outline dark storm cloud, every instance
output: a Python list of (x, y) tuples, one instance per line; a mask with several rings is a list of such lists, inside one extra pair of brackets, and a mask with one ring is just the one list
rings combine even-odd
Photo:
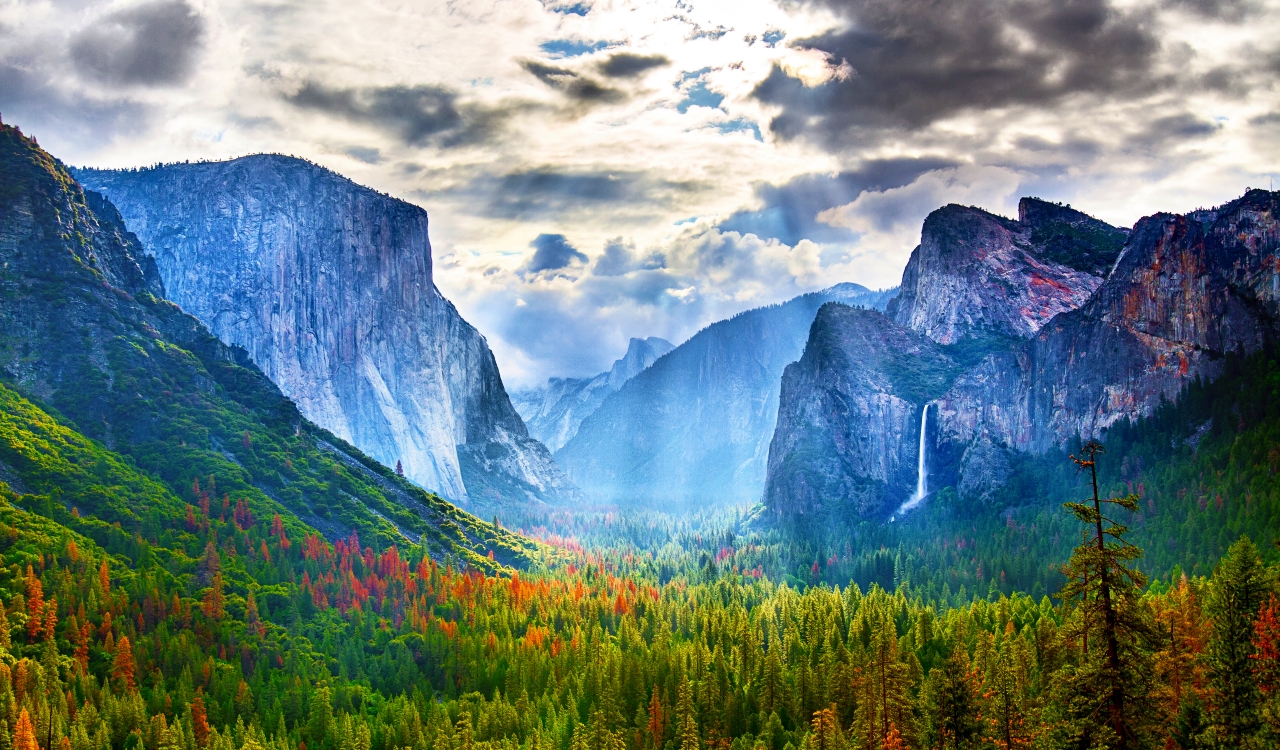
[(1190, 113), (1184, 113), (1154, 119), (1143, 130), (1127, 139), (1128, 145), (1146, 150), (1171, 143), (1177, 143), (1209, 136), (1221, 130), (1221, 124), (1202, 119)]
[(507, 118), (525, 105), (502, 108), (493, 108), (462, 101), (456, 91), (440, 86), (428, 85), (352, 88), (333, 88), (309, 80), (296, 93), (285, 95), (287, 100), (298, 107), (317, 110), (340, 116), (353, 121), (369, 124), (392, 133), (409, 145), (430, 145), (449, 147), (479, 144), (495, 137)]
[(624, 52), (620, 52), (612, 55), (605, 61), (599, 65), (600, 72), (607, 77), (616, 78), (627, 78), (634, 77), (648, 70), (670, 64), (669, 58), (660, 54), (646, 55)]
[(589, 77), (581, 75), (571, 70), (531, 60), (523, 60), (520, 64), (528, 72), (550, 87), (559, 91), (572, 101), (581, 104), (602, 104), (615, 103), (623, 100), (627, 97), (622, 91), (607, 86)]
[(78, 72), (87, 77), (112, 84), (153, 86), (183, 83), (191, 77), (201, 52), (206, 22), (185, 0), (158, 0), (109, 13), (91, 22), (72, 38), (70, 46), (71, 57)]
[(523, 270), (529, 273), (537, 273), (542, 271), (563, 269), (573, 265), (585, 264), (588, 260), (586, 255), (571, 245), (563, 234), (539, 234), (530, 245), (536, 251)]
[(761, 210), (737, 212), (719, 225), (720, 230), (754, 234), (764, 239), (773, 238), (792, 246), (803, 239), (818, 242), (848, 242), (854, 238), (849, 230), (816, 221), (816, 215), (823, 210), (850, 203), (866, 190), (883, 191), (909, 184), (921, 175), (934, 170), (955, 166), (957, 162), (939, 158), (869, 160), (856, 170), (834, 174), (808, 174), (797, 177), (782, 185), (763, 184), (756, 187), (756, 195), (765, 205)]
[(848, 20), (848, 28), (795, 42), (795, 46), (825, 51), (836, 64), (847, 61), (852, 74), (809, 89), (778, 67), (754, 90), (756, 98), (784, 109), (772, 122), (773, 131), (783, 137), (807, 136), (833, 144), (847, 143), (850, 136), (881, 128), (918, 128), (959, 112), (1019, 105), (1051, 105), (1071, 94), (1084, 92), (1102, 95), (1129, 96), (1153, 90), (1161, 84), (1153, 69), (1159, 45), (1149, 13), (1120, 11), (1104, 0), (959, 0), (943, 3), (933, 0), (814, 0)]
[(706, 188), (700, 183), (671, 181), (643, 171), (608, 172), (562, 171), (547, 167), (512, 172), (502, 175), (482, 175), (453, 192), (475, 197), (484, 201), (486, 215), (509, 219), (537, 219), (571, 212), (596, 210), (603, 206), (641, 206), (652, 208), (674, 205), (681, 197)]
[(60, 151), (62, 144), (93, 147), (106, 145), (118, 136), (141, 132), (148, 127), (154, 114), (151, 106), (127, 100), (101, 101), (83, 96), (76, 92), (51, 84), (47, 77), (9, 60), (0, 60), (0, 109), (6, 122), (21, 127), (24, 131), (41, 139), (46, 147)]

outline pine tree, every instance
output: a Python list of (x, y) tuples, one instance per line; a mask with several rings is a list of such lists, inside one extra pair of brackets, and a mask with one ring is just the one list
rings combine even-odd
[[(1085, 665), (1075, 675), (1082, 683), (1071, 688), (1079, 699), (1095, 696), (1104, 702), (1101, 714), (1110, 733), (1099, 735), (1096, 740), (1122, 750), (1137, 746), (1142, 740), (1142, 726), (1147, 712), (1135, 705), (1146, 697), (1148, 668), (1143, 640), (1151, 636), (1138, 595), (1147, 582), (1145, 576), (1130, 565), (1143, 553), (1123, 538), (1128, 529), (1102, 513), (1106, 505), (1115, 505), (1131, 512), (1137, 512), (1138, 495), (1101, 499), (1098, 488), (1097, 463), (1105, 448), (1092, 440), (1084, 445), (1079, 456), (1070, 456), (1080, 470), (1089, 470), (1093, 497), (1087, 502), (1069, 502), (1064, 504), (1089, 530), (1083, 543), (1075, 549), (1063, 571), (1068, 579), (1058, 596), (1065, 601), (1081, 600), (1076, 610), (1079, 632), (1086, 637), (1096, 631), (1101, 649), (1084, 650)], [(1081, 727), (1091, 734), (1088, 721)], [(1099, 714), (1094, 710), (1087, 711), (1091, 717)]]
[(677, 738), (679, 742), (679, 750), (700, 750), (701, 744), (693, 701), (693, 690), (688, 678), (684, 677), (679, 684), (676, 712), (677, 730)]
[(1260, 691), (1254, 671), (1254, 623), (1272, 586), (1256, 548), (1248, 537), (1243, 537), (1230, 547), (1227, 554), (1219, 563), (1210, 582), (1207, 610), (1212, 619), (1211, 633), (1205, 655), (1213, 698), (1210, 703), (1209, 722), (1217, 741), (1228, 746), (1243, 748), (1254, 746), (1260, 723), (1259, 707)]
[(135, 686), (135, 678), (136, 662), (132, 647), (128, 636), (122, 636), (116, 645), (115, 654), (112, 664), (112, 679), (121, 682), (128, 691), (132, 691)]
[(27, 709), (23, 708), (14, 729), (13, 746), (14, 750), (40, 750), (36, 737), (34, 726)]
[(962, 644), (957, 643), (943, 664), (931, 671), (926, 685), (925, 696), (930, 722), (930, 746), (958, 750), (974, 746), (981, 739), (981, 728), (978, 718), (979, 709), (974, 677), (970, 670), (968, 656)]
[(210, 728), (203, 696), (203, 688), (197, 688), (191, 707), (192, 730), (196, 743), (199, 748), (207, 747), (210, 734)]

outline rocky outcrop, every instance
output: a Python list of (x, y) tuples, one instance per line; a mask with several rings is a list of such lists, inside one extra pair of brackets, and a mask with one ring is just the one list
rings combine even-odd
[(984, 436), (1019, 450), (1041, 452), (1052, 446), (1100, 436), (1104, 429), (1119, 420), (1147, 415), (1165, 398), (1172, 398), (1190, 378), (1216, 376), (1225, 353), (1258, 351), (1280, 333), (1280, 225), (1276, 217), (1280, 193), (1256, 190), (1218, 209), (1186, 215), (1158, 214), (1138, 222), (1109, 278), (1085, 306), (1051, 320), (1033, 339), (1013, 351), (988, 357), (939, 401), (945, 440), (962, 444)]
[(1026, 197), (1019, 204), (1019, 221), (1013, 221), (970, 206), (949, 205), (932, 212), (924, 222), (920, 244), (912, 253), (903, 275), (900, 294), (890, 305), (886, 313), (899, 324), (926, 335), (939, 343), (952, 344), (968, 339), (1029, 338), (1054, 316), (1079, 307), (1101, 283), (1124, 242), (1124, 232), (1069, 208)]
[[(785, 376), (779, 420), (770, 455), (765, 504), (779, 520), (817, 512), (855, 518), (884, 517), (911, 495), (917, 480), (921, 412), (930, 403), (930, 427), (925, 436), (927, 484), (934, 487), (953, 485), (965, 500), (990, 503), (1011, 475), (1015, 450), (1042, 450), (1065, 438), (1054, 422), (1079, 423), (1088, 409), (1069, 410), (1071, 399), (1102, 397), (1108, 409), (1120, 410), (1168, 389), (1168, 383), (1153, 381), (1147, 385), (1126, 381), (1123, 372), (1138, 355), (1135, 340), (1119, 340), (1115, 324), (1078, 332), (1079, 341), (1050, 348), (1074, 356), (1045, 356), (1042, 343), (1089, 308), (1108, 298), (1114, 281), (1103, 282), (1113, 267), (1127, 270), (1130, 256), (1117, 261), (1129, 234), (1065, 206), (1024, 197), (1017, 222), (974, 208), (950, 205), (932, 212), (924, 223), (921, 240), (904, 272), (900, 295), (888, 305), (886, 321), (836, 315), (814, 327), (803, 359)], [(911, 331), (943, 346), (936, 352), (912, 357), (886, 356), (883, 341), (907, 348)], [(937, 382), (938, 362), (945, 362), (946, 384), (913, 401), (900, 394), (901, 382)], [(1029, 375), (1032, 371), (1060, 379), (1056, 389), (1048, 389)]]
[(775, 518), (886, 518), (909, 498), (916, 484), (922, 409), (948, 388), (957, 371), (957, 362), (932, 340), (896, 324), (880, 313), (828, 302), (817, 312), (802, 358), (786, 368), (782, 381), (778, 422), (770, 445), (764, 503)]
[(801, 355), (816, 311), (829, 300), (881, 308), (893, 292), (873, 292), (854, 284), (842, 284), (824, 291), (805, 295), (784, 304), (748, 311), (707, 327), (635, 376), (581, 423), (576, 434), (555, 456), (576, 484), (600, 502), (686, 508), (725, 502), (757, 502), (763, 492), (769, 443), (777, 420), (779, 387), (784, 368)]
[(427, 216), (420, 208), (372, 191), (306, 161), (267, 154), (218, 163), (178, 164), (143, 170), (76, 172), (81, 181), (108, 196), (155, 259), (169, 297), (206, 324), (224, 342), (244, 347), (253, 360), (310, 419), (389, 466), (400, 464), (410, 479), (453, 500), (478, 505), (560, 500), (574, 492), (543, 446), (531, 438), (507, 396), (493, 356), (484, 339), (437, 290), (433, 282)]
[(656, 337), (644, 339), (631, 338), (626, 352), (621, 359), (615, 361), (611, 369), (592, 378), (551, 378), (544, 386), (511, 393), (511, 400), (527, 426), (530, 434), (554, 452), (566, 444), (576, 433), (581, 422), (598, 408), (605, 398), (674, 347), (669, 341)]

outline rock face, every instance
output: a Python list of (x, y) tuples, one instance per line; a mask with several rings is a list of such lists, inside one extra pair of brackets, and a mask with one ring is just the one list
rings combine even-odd
[(631, 338), (625, 355), (614, 363), (611, 369), (592, 378), (552, 378), (542, 387), (511, 393), (511, 400), (527, 425), (530, 435), (544, 444), (553, 452), (559, 450), (575, 435), (582, 420), (594, 412), (608, 395), (618, 390), (625, 383), (675, 347), (669, 342), (656, 336), (645, 339)]
[(1186, 215), (1158, 214), (1138, 222), (1112, 274), (1083, 307), (1052, 320), (1032, 340), (1011, 352), (993, 355), (960, 380), (940, 402), (945, 439), (963, 444), (983, 435), (1019, 450), (1039, 452), (1058, 444), (1094, 437), (1117, 420), (1149, 414), (1162, 398), (1172, 398), (1189, 378), (1216, 376), (1224, 353), (1257, 351), (1280, 334), (1280, 231), (1276, 209), (1280, 194), (1256, 190), (1216, 210)]
[(922, 228), (921, 244), (913, 251), (903, 275), (900, 293), (886, 312), (899, 324), (917, 331), (942, 344), (993, 337), (1029, 338), (1057, 314), (1079, 307), (1099, 285), (1125, 240), (1124, 232), (1069, 208), (1026, 197), (1019, 204), (1019, 221), (1012, 221), (976, 208), (951, 204), (929, 214)]
[(254, 361), (309, 418), (387, 465), (402, 464), (406, 477), (448, 498), (475, 506), (530, 501), (555, 501), (573, 493), (544, 446), (531, 438), (508, 398), (487, 342), (433, 286), (427, 214), (417, 207), (372, 191), (306, 161), (266, 154), (217, 163), (174, 165), (135, 171), (78, 171), (82, 183), (106, 193), (155, 259), (170, 298), (201, 320), (224, 342), (245, 347)]
[(779, 387), (784, 368), (800, 356), (815, 314), (829, 300), (882, 308), (893, 292), (873, 292), (854, 284), (842, 284), (825, 291), (804, 295), (781, 305), (752, 310), (707, 327), (647, 368), (606, 399), (555, 456), (576, 484), (596, 500), (613, 503), (684, 508), (727, 502), (757, 502), (763, 492), (769, 443), (777, 420)]
[(1017, 452), (1041, 453), (1053, 447), (1099, 436), (1118, 420), (1146, 415), (1195, 376), (1216, 376), (1225, 353), (1257, 351), (1280, 337), (1280, 193), (1253, 191), (1221, 208), (1182, 216), (1161, 213), (1138, 222), (1116, 256), (1117, 230), (1064, 207), (1023, 199), (1018, 223), (951, 205), (932, 214), (903, 277), (903, 294), (887, 310), (898, 326), (848, 316), (818, 316), (803, 359), (785, 376), (780, 415), (770, 457), (765, 503), (777, 519), (834, 510), (856, 517), (883, 517), (905, 490), (915, 428), (923, 401), (906, 398), (884, 383), (936, 383), (937, 356), (884, 357), (883, 340), (905, 348), (903, 329), (912, 329), (943, 345), (938, 356), (952, 363), (950, 386), (920, 397), (932, 405), (930, 434), (926, 434), (931, 486), (953, 485), (962, 497), (989, 501), (1008, 479)]
[(944, 348), (928, 338), (896, 324), (880, 313), (829, 302), (818, 311), (802, 358), (784, 370), (777, 426), (770, 446), (764, 503), (775, 517), (850, 515), (861, 517), (885, 517), (909, 498), (916, 484), (922, 410), (926, 403), (945, 392), (958, 368)]

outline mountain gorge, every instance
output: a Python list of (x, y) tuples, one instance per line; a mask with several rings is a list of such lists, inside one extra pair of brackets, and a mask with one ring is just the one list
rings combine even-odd
[(883, 309), (894, 291), (872, 291), (855, 284), (840, 284), (824, 291), (803, 295), (783, 304), (751, 310), (705, 328), (625, 383), (617, 392), (608, 396), (594, 413), (582, 421), (576, 434), (555, 455), (575, 484), (599, 501), (651, 508), (660, 507), (689, 510), (721, 503), (753, 503), (759, 500), (764, 484), (768, 447), (778, 415), (778, 390), (784, 368), (802, 354), (807, 333), (820, 306), (831, 301)]
[(553, 452), (558, 450), (575, 435), (581, 422), (596, 410), (608, 395), (618, 390), (627, 382), (675, 347), (669, 342), (656, 336), (643, 339), (631, 338), (625, 355), (615, 362), (610, 370), (591, 378), (551, 378), (544, 386), (511, 393), (512, 402), (525, 421), (531, 436), (539, 440)]
[(240, 348), (298, 407), (303, 415), (388, 466), (402, 466), (405, 476), (442, 496), (475, 508), (564, 501), (575, 492), (544, 447), (531, 437), (507, 396), (495, 360), (483, 338), (434, 287), (427, 215), (422, 209), (362, 187), (312, 163), (289, 157), (264, 154), (222, 162), (171, 165), (139, 170), (74, 172), (85, 185), (108, 196), (155, 263), (169, 298), (204, 323), (221, 341)]
[[(937, 383), (938, 365), (929, 357), (881, 362), (872, 339), (855, 335), (862, 321), (848, 315), (819, 315), (801, 361), (784, 378), (778, 433), (774, 436), (765, 500), (774, 518), (795, 518), (814, 508), (810, 487), (829, 487), (824, 511), (847, 517), (886, 517), (911, 495), (919, 451), (925, 446), (929, 485), (956, 487), (963, 499), (989, 499), (1009, 481), (1020, 458), (1102, 435), (1109, 425), (1147, 415), (1196, 377), (1216, 377), (1226, 353), (1259, 351), (1279, 333), (1276, 299), (1277, 230), (1274, 193), (1254, 191), (1218, 209), (1180, 216), (1162, 214), (1142, 220), (1128, 234), (1064, 207), (1024, 198), (1018, 223), (951, 205), (931, 214), (903, 278), (903, 291), (878, 327), (901, 326), (942, 344), (950, 359), (946, 388), (918, 388), (893, 420), (866, 407), (892, 397), (885, 383), (904, 376), (916, 384)], [(891, 457), (868, 466), (863, 445), (870, 443), (890, 452)], [(848, 435), (870, 433), (860, 442)], [(904, 335), (885, 330), (880, 338)]]

